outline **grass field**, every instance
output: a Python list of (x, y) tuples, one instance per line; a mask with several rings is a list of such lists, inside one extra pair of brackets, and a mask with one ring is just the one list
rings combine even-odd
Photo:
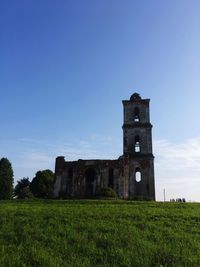
[(0, 266), (13, 266), (17, 267), (28, 266), (78, 266), (82, 267), (87, 266), (136, 266), (140, 267), (151, 266), (192, 266), (190, 267), (200, 266), (200, 204), (180, 203), (131, 202), (119, 201), (91, 201), (86, 201), (4, 201), (0, 201)]

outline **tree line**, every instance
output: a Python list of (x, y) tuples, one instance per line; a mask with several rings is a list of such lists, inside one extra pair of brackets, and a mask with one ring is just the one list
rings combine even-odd
[(33, 181), (29, 181), (29, 178), (23, 178), (17, 181), (17, 183), (15, 187), (14, 186), (14, 175), (11, 163), (10, 162), (7, 158), (1, 158), (0, 161), (0, 198), (1, 200), (5, 200), (15, 198), (24, 199), (37, 197), (35, 198), (51, 198), (53, 195), (53, 191), (54, 173), (50, 170), (49, 169), (40, 171), (37, 172), (32, 180)]

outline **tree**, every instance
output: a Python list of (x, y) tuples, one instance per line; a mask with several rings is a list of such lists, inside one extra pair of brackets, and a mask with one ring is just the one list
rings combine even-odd
[(22, 199), (33, 198), (33, 195), (30, 189), (30, 183), (29, 178), (24, 178), (22, 179), (18, 181), (17, 180), (17, 185), (15, 186), (14, 193), (17, 198)]
[(11, 199), (13, 195), (13, 173), (12, 166), (10, 162), (7, 158), (2, 158), (0, 161), (0, 199)]
[(54, 174), (52, 171), (47, 169), (48, 170), (38, 171), (36, 174), (31, 183), (30, 188), (32, 192), (35, 197), (46, 198), (52, 197), (53, 190)]

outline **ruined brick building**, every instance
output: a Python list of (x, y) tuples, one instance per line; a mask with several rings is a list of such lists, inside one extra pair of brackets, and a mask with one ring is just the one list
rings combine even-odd
[(122, 198), (139, 199), (146, 199), (155, 200), (154, 169), (154, 157), (152, 153), (152, 126), (150, 122), (149, 109), (149, 105), (150, 99), (142, 99), (139, 94), (135, 93), (129, 99), (122, 101), (124, 109), (123, 138), (123, 155), (115, 160), (99, 160), (97, 159), (91, 160), (65, 161), (64, 157), (61, 156), (56, 158), (55, 173), (54, 196), (79, 197), (85, 198), (94, 196), (97, 187), (103, 188), (110, 187)]

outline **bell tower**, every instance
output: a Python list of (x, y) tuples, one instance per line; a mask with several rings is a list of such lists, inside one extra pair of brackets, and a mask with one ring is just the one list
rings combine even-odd
[(152, 125), (150, 122), (149, 105), (150, 99), (142, 99), (138, 93), (134, 93), (130, 98), (130, 100), (126, 100), (122, 101), (124, 108), (123, 140), (123, 152), (125, 164), (124, 168), (126, 169), (126, 177), (125, 178), (127, 182), (127, 197), (135, 199), (146, 199), (155, 200), (154, 169), (154, 157), (152, 153)]

